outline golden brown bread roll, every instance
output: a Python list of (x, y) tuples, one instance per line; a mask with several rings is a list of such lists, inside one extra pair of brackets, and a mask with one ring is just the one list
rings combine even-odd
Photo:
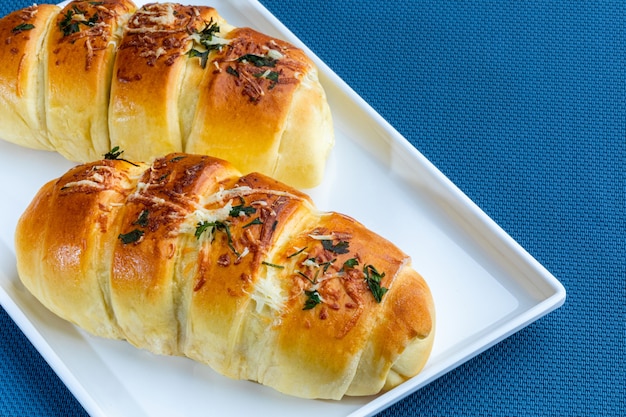
[(232, 27), (211, 7), (161, 3), (147, 4), (137, 10), (131, 0), (74, 0), (62, 8), (48, 5), (31, 6), (0, 19), (0, 57), (4, 65), (0, 69), (0, 138), (31, 148), (55, 150), (70, 160), (84, 162), (102, 158), (109, 149), (119, 146), (128, 158), (145, 161), (172, 152), (203, 153), (228, 160), (244, 173), (258, 171), (300, 188), (314, 187), (321, 182), (327, 157), (334, 143), (333, 124), (325, 93), (319, 82), (316, 67), (300, 48), (250, 29)]
[(51, 311), (98, 336), (126, 339), (135, 346), (160, 354), (183, 355), (201, 362), (232, 378), (254, 380), (296, 397), (340, 399), (345, 395), (371, 395), (395, 386), (420, 372), (432, 348), (435, 321), (433, 301), (427, 284), (410, 265), (410, 259), (400, 249), (346, 215), (317, 211), (307, 195), (259, 173), (242, 176), (231, 164), (213, 157), (172, 153), (149, 164), (135, 164), (119, 159), (107, 159), (81, 165), (43, 187), (19, 220), (15, 236), (18, 273), (25, 286)]

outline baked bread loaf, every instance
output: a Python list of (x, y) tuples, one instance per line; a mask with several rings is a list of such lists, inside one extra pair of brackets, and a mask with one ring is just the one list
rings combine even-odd
[(51, 311), (97, 336), (121, 339), (158, 354), (183, 355), (201, 362), (230, 378), (254, 380), (287, 394), (307, 398), (341, 399), (344, 395), (371, 395), (391, 388), (417, 374), (425, 364), (432, 348), (435, 321), (433, 300), (427, 284), (410, 265), (410, 259), (400, 249), (346, 215), (316, 210), (308, 195), (256, 172), (242, 176), (230, 163), (212, 157), (186, 154), (170, 154), (149, 165), (111, 158), (81, 165), (43, 186), (18, 222), (15, 237), (18, 273), (26, 288)]
[(334, 131), (329, 107), (314, 64), (300, 48), (248, 28), (238, 28), (228, 24), (213, 7), (151, 2), (138, 9), (130, 0), (76, 0), (62, 8), (51, 5), (34, 5), (0, 18), (0, 138), (27, 147), (57, 151), (70, 160), (84, 162), (101, 159), (107, 151), (117, 146), (125, 150), (125, 157), (145, 161), (172, 152), (202, 153), (228, 160), (244, 173), (258, 171), (299, 188), (310, 188), (321, 183), (326, 160), (334, 142)]

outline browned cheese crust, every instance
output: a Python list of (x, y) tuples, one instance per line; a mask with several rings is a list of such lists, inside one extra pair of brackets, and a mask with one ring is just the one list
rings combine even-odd
[(0, 137), (23, 146), (55, 150), (70, 160), (84, 162), (98, 159), (114, 147), (124, 150), (127, 158), (148, 161), (171, 152), (201, 153), (229, 160), (243, 173), (260, 172), (299, 188), (312, 188), (322, 181), (328, 156), (334, 144), (334, 132), (330, 110), (314, 64), (300, 48), (247, 28), (234, 28), (211, 7), (182, 5), (175, 3), (149, 3), (138, 9), (130, 0), (73, 0), (60, 10), (57, 6), (32, 6), (0, 19), (0, 54), (9, 64), (0, 70), (0, 109), (8, 109), (0, 117)]
[(43, 187), (21, 218), (15, 236), (18, 269), (22, 282), (42, 303), (58, 315), (99, 336), (125, 339), (134, 345), (160, 354), (183, 355), (211, 366), (215, 370), (232, 378), (254, 380), (296, 397), (340, 399), (345, 395), (370, 395), (391, 388), (420, 372), (430, 353), (434, 335), (434, 305), (426, 282), (411, 267), (409, 257), (398, 248), (345, 214), (318, 212), (308, 196), (262, 174), (241, 175), (230, 163), (212, 157), (186, 154), (170, 154), (147, 165), (109, 159), (82, 165)]

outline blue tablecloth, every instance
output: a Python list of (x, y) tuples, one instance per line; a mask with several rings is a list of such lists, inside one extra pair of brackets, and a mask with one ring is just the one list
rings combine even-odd
[[(381, 416), (458, 416), (462, 415), (555, 416), (626, 415), (626, 216), (626, 1), (381, 1), (261, 0), (283, 22), (419, 150), (563, 283), (569, 293), (565, 305), (384, 411)], [(4, 311), (0, 309), (0, 416), (72, 416), (86, 413)], [(0, 0), (0, 15), (33, 2), (28, 0)]]

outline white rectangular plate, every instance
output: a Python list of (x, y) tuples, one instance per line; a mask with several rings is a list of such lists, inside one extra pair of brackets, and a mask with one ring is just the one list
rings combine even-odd
[(232, 25), (252, 27), (302, 46), (315, 60), (332, 109), (336, 128), (336, 146), (330, 159), (323, 185), (309, 191), (319, 208), (348, 214), (395, 243), (412, 257), (414, 266), (429, 282), (436, 304), (437, 324), (436, 339), (432, 354), (422, 373), (393, 390), (379, 396), (331, 401), (304, 400), (285, 396), (252, 382), (230, 380), (189, 359), (157, 356), (137, 349), (124, 342), (96, 338), (51, 314), (23, 288), (16, 273), (13, 237), (17, 220), (42, 184), (62, 174), (73, 165), (56, 154), (25, 149), (0, 141), (0, 194), (3, 198), (0, 213), (0, 303), (92, 416), (199, 416), (207, 414), (237, 416), (263, 415), (286, 416), (369, 416), (380, 411), (561, 305), (565, 299), (564, 287), (478, 208), (397, 132), (390, 126), (262, 6), (253, 0), (215, 1), (210, 2)]

